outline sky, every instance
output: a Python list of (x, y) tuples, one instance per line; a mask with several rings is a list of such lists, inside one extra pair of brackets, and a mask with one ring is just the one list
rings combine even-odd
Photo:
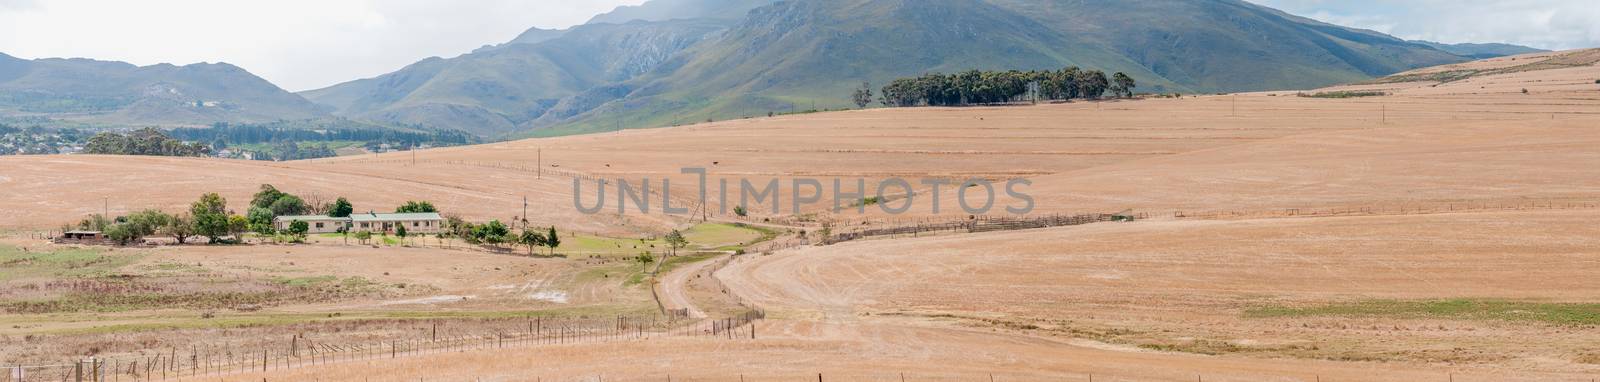
[(1600, 47), (1600, 0), (1247, 0), (1295, 14), (1339, 25), (1375, 30), (1409, 40), (1426, 40), (1445, 43), (1490, 42), (1503, 42), (1551, 50)]
[(166, 63), (226, 62), (237, 65), (292, 92), (319, 88), (346, 81), (377, 76), (431, 56), (453, 57), (485, 45), (507, 42), (530, 27), (563, 28), (584, 23), (593, 16), (623, 5), (637, 5), (643, 0), (0, 0), (0, 52), (21, 58), (78, 57), (122, 61), (143, 65)]
[[(529, 27), (562, 28), (573, 26), (620, 5), (635, 5), (643, 0), (27, 0), (0, 0), (0, 52), (21, 58), (76, 57), (123, 61), (141, 65), (164, 63), (227, 62), (242, 67), (286, 89), (300, 91), (383, 74), (430, 56), (453, 57), (484, 45), (508, 41)], [(1423, 39), (1449, 43), (1472, 42), (1506, 42), (1548, 49), (1600, 47), (1600, 0), (1248, 0), (1335, 24), (1371, 29), (1409, 39)]]

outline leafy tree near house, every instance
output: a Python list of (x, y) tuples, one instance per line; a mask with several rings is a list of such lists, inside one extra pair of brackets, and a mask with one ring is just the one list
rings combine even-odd
[(259, 207), (251, 207), (247, 213), (248, 229), (259, 234), (270, 235), (275, 233), (275, 229), (273, 223), (274, 216), (270, 209)]
[(396, 213), (426, 213), (439, 212), (432, 203), (427, 201), (409, 201), (396, 209)]
[(408, 232), (403, 224), (397, 224), (396, 227), (395, 233), (401, 240), (403, 244), (408, 235)]
[(217, 243), (219, 238), (229, 233), (228, 216), (226, 209), (226, 200), (217, 193), (207, 193), (191, 205), (191, 214), (194, 227), (194, 234), (207, 237), (210, 243)]
[(288, 228), (288, 233), (294, 236), (297, 242), (303, 242), (309, 230), (309, 223), (304, 221), (296, 220), (291, 222)]
[(136, 235), (140, 238), (158, 233), (173, 217), (170, 215), (158, 210), (149, 209), (131, 214), (125, 218), (125, 224), (129, 224), (130, 232)]
[(273, 202), (268, 208), (276, 216), (302, 215), (307, 213), (310, 208), (302, 199), (294, 195), (284, 194)]
[(493, 220), (488, 223), (474, 227), (473, 236), (477, 241), (495, 246), (505, 243), (511, 239), (509, 237), (510, 233), (509, 228), (498, 220)]
[(94, 214), (82, 220), (76, 225), (64, 230), (79, 229), (77, 230), (105, 231), (115, 222), (99, 214)]
[(251, 203), (252, 208), (259, 208), (268, 209), (280, 198), (287, 194), (280, 191), (270, 184), (261, 184), (259, 188), (258, 192), (254, 194)]
[(185, 244), (188, 238), (196, 235), (195, 226), (191, 217), (179, 215), (171, 215), (159, 231), (165, 235), (172, 236), (178, 244)]
[(230, 215), (227, 220), (227, 227), (230, 235), (236, 240), (243, 241), (243, 233), (248, 231), (250, 224), (249, 219), (244, 216), (238, 215)]
[(329, 209), (328, 216), (341, 218), (350, 216), (353, 212), (353, 206), (345, 197), (338, 197)]
[(103, 232), (104, 236), (119, 245), (127, 245), (136, 239), (140, 238), (127, 223), (117, 223), (108, 227)]
[(371, 231), (359, 231), (354, 234), (355, 238), (359, 241), (365, 246), (372, 237)]

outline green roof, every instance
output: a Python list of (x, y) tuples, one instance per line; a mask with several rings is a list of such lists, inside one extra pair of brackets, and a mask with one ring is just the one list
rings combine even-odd
[(275, 220), (288, 221), (317, 221), (340, 220), (346, 220), (347, 218), (332, 217), (325, 215), (287, 215), (285, 216), (279, 216), (275, 218)]
[(424, 220), (444, 220), (442, 216), (438, 213), (358, 213), (350, 215), (353, 221), (401, 221)]

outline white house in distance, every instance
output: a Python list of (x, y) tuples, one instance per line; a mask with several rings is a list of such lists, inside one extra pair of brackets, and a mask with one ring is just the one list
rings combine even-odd
[(444, 227), (445, 219), (438, 213), (368, 213), (354, 213), (349, 217), (334, 217), (323, 215), (311, 215), (281, 216), (274, 219), (275, 230), (287, 230), (294, 221), (305, 221), (309, 227), (308, 233), (334, 233), (345, 227), (347, 232), (394, 232), (397, 227), (404, 226), (407, 232), (416, 234), (441, 232)]

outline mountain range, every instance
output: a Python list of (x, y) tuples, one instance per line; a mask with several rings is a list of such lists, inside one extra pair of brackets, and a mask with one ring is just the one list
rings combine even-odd
[(161, 64), (141, 67), (126, 63), (85, 59), (48, 59), (24, 60), (0, 53), (0, 115), (13, 118), (46, 118), (98, 125), (205, 125), (215, 122), (260, 122), (287, 119), (306, 119), (328, 116), (331, 108), (315, 104), (295, 94), (286, 91), (238, 67), (226, 63), (179, 65)]
[(618, 128), (658, 126), (818, 108), (844, 108), (852, 88), (932, 72), (1057, 69), (1075, 66), (1129, 74), (1139, 81), (1139, 92), (1200, 93), (1306, 88), (1366, 80), (1406, 70), (1490, 56), (1524, 53), (1533, 49), (1503, 44), (1444, 44), (1403, 40), (1377, 32), (1337, 26), (1236, 0), (654, 0), (635, 6), (623, 6), (568, 30), (530, 29), (514, 39), (451, 58), (431, 57), (384, 75), (292, 95), (229, 64), (135, 66), (84, 60), (21, 60), (0, 56), (0, 111), (133, 123), (195, 123), (336, 116), (382, 123), (464, 130), (488, 137), (571, 134)]

